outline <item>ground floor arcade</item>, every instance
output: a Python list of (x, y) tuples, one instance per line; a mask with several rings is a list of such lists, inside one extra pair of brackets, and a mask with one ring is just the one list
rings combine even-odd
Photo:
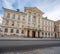
[(29, 30), (25, 30), (25, 37), (29, 37), (36, 38), (40, 38), (41, 36), (41, 31)]
[[(40, 30), (41, 31), (35, 30), (25, 30), (25, 35), (23, 36), (30, 38), (28, 37), (37, 38), (42, 38), (40, 37), (45, 38), (51, 38), (55, 37), (55, 33), (51, 32), (47, 32)], [(56, 36), (57, 36), (57, 35), (56, 34)]]

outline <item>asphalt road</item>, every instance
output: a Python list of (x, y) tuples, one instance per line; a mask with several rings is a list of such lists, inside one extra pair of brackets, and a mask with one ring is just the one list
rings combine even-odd
[(32, 38), (13, 38), (15, 39), (11, 38), (0, 38), (0, 52), (12, 52), (13, 50), (13, 52), (17, 51), (21, 52), (21, 51), (25, 52), (23, 51), (31, 51), (33, 48), (33, 50), (37, 49), (41, 48), (39, 49), (52, 47), (56, 46), (54, 47), (60, 46), (60, 39), (56, 39), (52, 38), (53, 39), (49, 38), (47, 39), (46, 37), (46, 39)]
[(52, 39), (54, 38), (50, 39), (52, 38), (45, 39), (33, 38), (13, 38), (15, 39), (11, 38), (0, 38), (0, 48), (3, 47), (12, 47), (23, 46), (36, 45), (48, 45), (55, 44), (53, 45), (58, 44), (60, 44), (60, 39)]
[(60, 47), (58, 46), (53, 47), (43, 48), (34, 49), (28, 50), (22, 50), (22, 51), (20, 50), (16, 51), (18, 50), (12, 51), (10, 51), (0, 52), (0, 54), (60, 54)]

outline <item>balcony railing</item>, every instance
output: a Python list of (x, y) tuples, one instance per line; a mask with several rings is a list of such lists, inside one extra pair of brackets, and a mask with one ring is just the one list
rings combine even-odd
[(26, 26), (25, 28), (27, 29), (38, 30), (38, 31), (42, 30), (42, 29), (35, 27)]

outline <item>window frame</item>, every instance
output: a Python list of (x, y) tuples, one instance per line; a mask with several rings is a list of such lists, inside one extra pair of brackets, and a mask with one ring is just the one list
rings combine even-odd
[(7, 13), (7, 18), (10, 18), (10, 13)]
[(6, 27), (4, 32), (8, 32), (8, 29)]

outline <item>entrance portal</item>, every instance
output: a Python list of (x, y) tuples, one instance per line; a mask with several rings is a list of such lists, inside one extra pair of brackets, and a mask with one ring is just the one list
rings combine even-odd
[(35, 31), (32, 31), (32, 37), (35, 38)]
[(55, 34), (55, 38), (57, 38), (56, 32)]
[(27, 37), (29, 37), (29, 29), (27, 32)]

